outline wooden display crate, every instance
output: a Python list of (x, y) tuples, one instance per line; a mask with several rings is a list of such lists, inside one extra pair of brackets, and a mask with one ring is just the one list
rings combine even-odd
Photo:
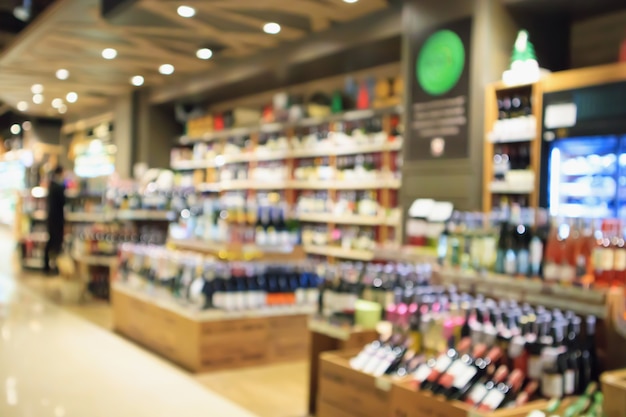
[(482, 412), (463, 402), (457, 401), (447, 401), (444, 397), (431, 395), (430, 393), (416, 390), (411, 382), (395, 382), (391, 389), (390, 400), (389, 417), (526, 417), (530, 411), (537, 409), (542, 409), (547, 405), (547, 401), (541, 400), (530, 403), (524, 406), (515, 408), (498, 410), (494, 412), (486, 413)]
[(607, 417), (622, 417), (626, 416), (626, 369), (623, 369), (609, 372), (606, 372), (601, 375), (601, 381), (602, 391), (604, 395), (604, 412)]
[(320, 355), (320, 364), (317, 403), (317, 417), (380, 417), (389, 415), (392, 383), (390, 379), (386, 377), (378, 378), (353, 369), (349, 366), (349, 359), (355, 356), (359, 351), (340, 351), (338, 352), (325, 352)]
[(297, 314), (280, 316), (210, 319), (195, 318), (147, 299), (131, 291), (114, 286), (111, 295), (114, 327), (116, 331), (191, 371), (202, 372), (304, 359), (309, 351), (307, 323), (308, 314)]

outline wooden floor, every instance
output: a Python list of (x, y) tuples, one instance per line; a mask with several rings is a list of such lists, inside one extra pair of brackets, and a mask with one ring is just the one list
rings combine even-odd
[[(238, 404), (261, 417), (306, 417), (308, 389), (308, 364), (305, 360), (296, 362), (204, 374), (189, 374), (198, 382), (212, 391)], [(96, 300), (89, 300), (80, 304), (64, 302), (62, 294), (62, 278), (52, 278), (29, 272), (22, 277), (22, 282), (32, 289), (44, 295), (70, 312), (108, 330), (112, 330), (112, 312), (108, 303)]]

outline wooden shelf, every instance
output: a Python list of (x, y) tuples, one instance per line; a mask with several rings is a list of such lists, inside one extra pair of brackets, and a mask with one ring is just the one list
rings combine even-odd
[(306, 256), (301, 246), (295, 246), (259, 247), (255, 245), (248, 244), (246, 245), (235, 243), (206, 241), (194, 239), (168, 239), (168, 245), (183, 250), (188, 250), (215, 255), (221, 258), (254, 259), (285, 261), (302, 259)]
[(309, 254), (346, 259), (365, 261), (371, 261), (375, 258), (374, 251), (351, 249), (347, 249), (337, 246), (328, 246), (306, 245), (304, 247), (304, 251)]
[(330, 180), (325, 181), (319, 180), (310, 181), (306, 180), (294, 180), (289, 183), (289, 188), (304, 190), (362, 190), (399, 189), (401, 184), (400, 179), (371, 179), (373, 180), (352, 181)]
[(534, 187), (522, 186), (517, 185), (504, 182), (500, 182), (496, 181), (489, 184), (489, 191), (493, 194), (517, 194), (521, 195), (530, 194), (534, 192)]
[(221, 181), (219, 184), (220, 189), (225, 191), (234, 190), (281, 190), (289, 188), (289, 181), (271, 182), (262, 182), (254, 180), (233, 180), (231, 181)]
[(70, 212), (65, 214), (65, 220), (69, 222), (86, 222), (84, 223), (93, 222), (109, 222), (114, 221), (115, 217), (114, 213), (104, 214), (106, 213), (100, 213), (78, 212)]
[(175, 218), (175, 214), (171, 211), (151, 210), (118, 210), (115, 215), (115, 218), (119, 220), (134, 220), (139, 221), (143, 220), (150, 221), (170, 221)]
[(205, 169), (216, 167), (215, 161), (208, 160), (191, 160), (175, 161), (171, 162), (171, 168), (174, 170), (182, 171), (186, 170)]
[(96, 255), (71, 255), (75, 262), (91, 266), (115, 267), (118, 261), (117, 256), (113, 255), (108, 256)]
[(400, 227), (400, 220), (396, 215), (396, 218), (384, 216), (347, 215), (338, 215), (331, 213), (303, 213), (296, 216), (297, 219), (302, 222), (325, 223), (331, 223), (345, 225), (353, 225), (376, 226), (380, 225), (395, 226)]
[(571, 310), (579, 314), (588, 315), (594, 315), (600, 318), (606, 318), (608, 313), (607, 304), (608, 289), (593, 289), (562, 285), (557, 283), (547, 283), (538, 279), (527, 279), (495, 274), (478, 274), (474, 272), (465, 272), (448, 268), (444, 268), (437, 274), (442, 284), (456, 285), (459, 291), (465, 291), (483, 294), (488, 297), (511, 299), (536, 305), (541, 304), (548, 308), (558, 308), (566, 310)]

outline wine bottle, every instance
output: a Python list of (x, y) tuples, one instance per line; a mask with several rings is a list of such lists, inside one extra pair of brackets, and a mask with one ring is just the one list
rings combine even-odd
[(502, 355), (503, 351), (498, 347), (491, 348), (485, 357), (480, 357), (471, 362), (466, 362), (463, 370), (456, 375), (452, 384), (443, 394), (449, 399), (462, 399), (479, 380), (486, 376), (490, 367), (497, 362)]
[(450, 338), (448, 342), (449, 348), (447, 351), (438, 356), (436, 365), (428, 376), (420, 385), (421, 389), (426, 390), (432, 389), (436, 384), (441, 375), (443, 375), (451, 365), (455, 359), (469, 350), (471, 346), (471, 339), (464, 339), (460, 341), (455, 350), (454, 345), (454, 339)]
[(447, 394), (447, 391), (451, 389), (455, 380), (471, 366), (474, 364), (475, 360), (482, 358), (486, 354), (488, 347), (484, 344), (479, 344), (474, 346), (471, 353), (466, 353), (454, 360), (447, 370), (442, 374), (436, 382), (432, 384), (430, 390), (437, 394)]
[(514, 399), (524, 380), (524, 374), (519, 370), (514, 370), (509, 376), (505, 383), (500, 383), (495, 387), (489, 391), (478, 407), (479, 410), (487, 412), (496, 410), (506, 403)]
[(498, 367), (493, 376), (485, 381), (480, 381), (473, 386), (464, 397), (465, 402), (473, 406), (478, 406), (489, 392), (493, 389), (500, 383), (504, 382), (509, 374), (509, 369), (503, 365)]

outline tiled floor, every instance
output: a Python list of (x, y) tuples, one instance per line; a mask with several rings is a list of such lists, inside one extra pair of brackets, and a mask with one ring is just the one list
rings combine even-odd
[[(94, 300), (79, 304), (62, 303), (60, 293), (61, 279), (45, 277), (35, 273), (25, 273), (16, 281), (14, 271), (0, 269), (0, 321), (4, 341), (0, 339), (0, 379), (6, 379), (7, 389), (18, 394), (17, 404), (10, 405), (0, 397), (0, 417), (43, 416), (134, 416), (180, 416), (191, 417), (197, 414), (212, 417), (233, 417), (250, 415), (244, 409), (260, 417), (301, 417), (306, 415), (308, 364), (304, 361), (198, 375), (194, 375), (176, 367), (112, 333), (112, 315), (108, 303)], [(194, 404), (195, 411), (186, 407), (187, 403)], [(180, 410), (172, 411), (179, 405), (184, 406)]]

